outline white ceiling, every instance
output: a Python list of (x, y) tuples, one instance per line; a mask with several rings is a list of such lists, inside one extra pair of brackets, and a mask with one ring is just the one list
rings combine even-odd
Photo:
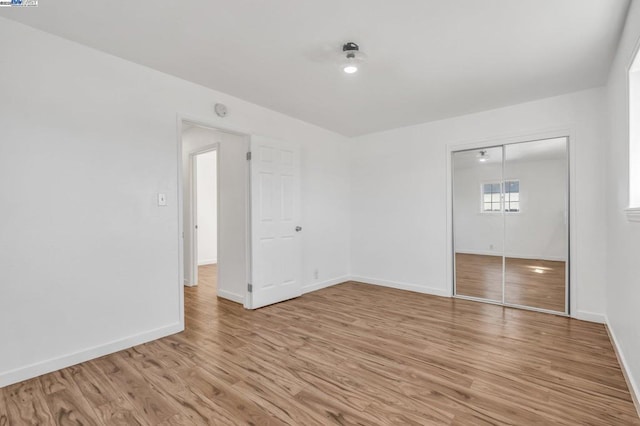
[[(38, 8), (3, 8), (0, 15), (179, 77), (215, 89), (350, 136), (435, 120), (598, 86), (604, 84), (628, 6), (628, 0), (311, 0), (234, 0), (157, 0), (111, 1), (41, 0)], [(356, 41), (369, 57), (364, 67), (355, 75), (345, 75), (335, 63), (343, 42)]]

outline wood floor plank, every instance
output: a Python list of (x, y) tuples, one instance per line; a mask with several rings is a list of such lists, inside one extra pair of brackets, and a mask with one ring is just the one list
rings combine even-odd
[(56, 424), (45, 399), (45, 395), (39, 380), (36, 378), (30, 380), (9, 386), (1, 390), (5, 395), (8, 410), (10, 418), (10, 424), (23, 425), (51, 425)]
[(100, 358), (96, 360), (92, 361), (113, 384), (116, 388), (121, 389), (126, 395), (138, 413), (148, 420), (153, 424), (159, 423), (173, 416), (178, 413), (171, 407), (160, 393), (152, 386), (148, 382), (141, 373), (132, 366), (123, 361), (117, 353), (111, 356)]
[(5, 394), (0, 389), (0, 426), (9, 426), (10, 423), (9, 418), (9, 413), (5, 398)]
[(294, 400), (312, 410), (319, 415), (323, 419), (317, 424), (359, 425), (380, 424), (381, 419), (377, 419), (371, 412), (367, 412), (361, 411), (342, 402), (333, 398), (329, 394), (310, 388), (300, 392), (296, 396)]
[(68, 389), (64, 389), (45, 395), (46, 402), (53, 417), (56, 425), (85, 425), (89, 426), (102, 424), (91, 406), (89, 406), (81, 394)]
[[(195, 424), (212, 424), (221, 423), (221, 419), (220, 412), (215, 410), (208, 402), (192, 391), (183, 379), (180, 370), (172, 369), (159, 368), (143, 356), (137, 356), (135, 364), (138, 368), (142, 368), (141, 366), (147, 365), (147, 369), (144, 376), (149, 383), (162, 394), (167, 404), (172, 406), (175, 411), (188, 419)], [(132, 360), (130, 351), (124, 351), (119, 354), (126, 360)]]
[(102, 424), (96, 415), (95, 406), (90, 403), (81, 390), (74, 379), (74, 373), (77, 369), (69, 368), (45, 375), (39, 378), (45, 396), (45, 400), (53, 417), (54, 417), (56, 424), (83, 425), (93, 425)]
[(159, 426), (195, 426), (199, 424), (192, 422), (188, 417), (183, 414), (177, 414), (157, 425)]
[(0, 426), (37, 424), (172, 425), (325, 425), (329, 424), (358, 425), (640, 425), (639, 421), (605, 327), (563, 317), (455, 299), (437, 297), (351, 282), (328, 288), (255, 311), (246, 311), (241, 305), (216, 297), (214, 265), (201, 267), (199, 287), (185, 289), (186, 331), (0, 390)]
[(233, 424), (234, 422), (260, 425), (264, 424), (273, 425), (280, 425), (285, 423), (278, 420), (270, 413), (264, 410), (261, 410), (259, 405), (254, 403), (249, 397), (238, 391), (230, 385), (200, 367), (195, 367), (186, 371), (182, 378), (193, 392), (209, 400), (216, 408), (221, 413), (218, 417), (220, 421), (227, 421)]
[[(443, 405), (437, 403), (426, 406), (409, 397), (399, 386), (403, 381), (402, 375), (409, 375), (414, 382), (418, 379), (419, 372), (408, 370), (405, 366), (399, 365), (397, 370), (393, 371), (388, 368), (381, 368), (380, 362), (374, 357), (359, 357), (347, 348), (334, 347), (325, 352), (319, 351), (317, 347), (314, 351), (299, 350), (294, 355), (294, 359), (300, 359), (303, 363), (300, 368), (304, 370), (318, 368), (325, 369), (321, 373), (330, 377), (337, 374), (342, 376), (348, 380), (342, 379), (341, 383), (348, 388), (349, 392), (365, 396), (373, 405), (377, 404), (383, 407), (403, 407), (406, 412), (415, 412), (434, 423), (447, 423), (452, 416)], [(428, 385), (421, 388), (426, 392), (430, 391)], [(470, 381), (463, 388), (470, 386)], [(426, 380), (425, 385), (430, 381)]]
[[(349, 354), (346, 358), (336, 357), (337, 353), (333, 351), (332, 355), (322, 367), (327, 375), (331, 376), (330, 372), (335, 369), (339, 373), (349, 378), (348, 391), (365, 396), (371, 402), (365, 410), (375, 409), (383, 419), (387, 417), (383, 415), (384, 408), (394, 407), (409, 417), (412, 413), (422, 418), (426, 422), (433, 424), (448, 424), (453, 416), (446, 405), (437, 403), (426, 405), (418, 402), (399, 386), (402, 382), (401, 374), (406, 374), (413, 376), (414, 372), (401, 367), (402, 373), (400, 374), (380, 369), (376, 363), (368, 360), (359, 360)], [(419, 388), (425, 392), (431, 392), (428, 380)], [(317, 363), (317, 356), (307, 358), (309, 363)], [(389, 416), (398, 417), (397, 410), (388, 412)], [(305, 355), (299, 352), (295, 355), (305, 357)], [(417, 377), (413, 377), (414, 382)], [(395, 386), (390, 386), (391, 382)]]
[(123, 396), (122, 396), (114, 400), (95, 407), (95, 411), (100, 421), (105, 425), (124, 426), (147, 426), (151, 423), (146, 422), (143, 417), (138, 414), (129, 400)]
[(117, 390), (103, 373), (91, 361), (80, 365), (71, 367), (69, 370), (75, 384), (83, 395), (93, 407), (99, 407), (121, 398), (122, 394), (121, 391)]
[(60, 370), (50, 374), (44, 375), (39, 378), (44, 393), (47, 395), (70, 388), (72, 385), (72, 378), (67, 376), (69, 374), (69, 370)]

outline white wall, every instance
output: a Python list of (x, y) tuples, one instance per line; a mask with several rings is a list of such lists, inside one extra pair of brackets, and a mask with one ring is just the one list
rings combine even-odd
[[(634, 165), (629, 170), (629, 205), (632, 207), (640, 207), (640, 120), (631, 120), (629, 123), (629, 156), (630, 164)], [(630, 69), (629, 78), (629, 115), (635, 117), (640, 117), (640, 55), (636, 55), (635, 60)]]
[(572, 277), (575, 287), (572, 297), (575, 316), (602, 321), (606, 304), (605, 282), (606, 232), (605, 226), (606, 208), (601, 196), (606, 192), (604, 165), (602, 161), (605, 146), (604, 89), (595, 89), (450, 119), (363, 136), (351, 142), (352, 246), (352, 272), (355, 279), (447, 296), (451, 292), (450, 267), (448, 263), (447, 166), (448, 149), (476, 142), (487, 145), (504, 140), (539, 135), (553, 129), (571, 129), (572, 139), (576, 211), (572, 227), (575, 237), (573, 250)]
[(182, 141), (183, 159), (183, 197), (184, 211), (183, 220), (185, 232), (184, 247), (185, 282), (194, 285), (194, 278), (191, 273), (192, 259), (192, 247), (191, 234), (186, 230), (194, 228), (189, 208), (191, 202), (190, 179), (192, 175), (189, 162), (190, 155), (214, 144), (218, 145), (216, 154), (219, 158), (218, 168), (219, 182), (219, 213), (218, 246), (217, 295), (239, 303), (244, 302), (246, 292), (248, 256), (247, 252), (248, 194), (248, 167), (245, 154), (249, 149), (249, 138), (202, 127), (191, 127), (183, 131)]
[(608, 323), (623, 357), (637, 396), (640, 395), (640, 223), (628, 221), (623, 209), (628, 206), (629, 190), (629, 172), (628, 101), (626, 77), (627, 67), (631, 61), (634, 48), (640, 41), (640, 2), (632, 1), (621, 43), (612, 67), (607, 89), (610, 124), (610, 142), (602, 153), (603, 157), (608, 155), (607, 198), (608, 226), (608, 236), (607, 315)]
[(470, 167), (454, 167), (454, 184), (453, 199), (455, 251), (461, 253), (496, 255), (501, 256), (503, 251), (507, 257), (553, 260), (565, 260), (567, 252), (567, 240), (565, 220), (567, 160), (542, 160), (509, 162), (506, 169), (505, 180), (520, 180), (520, 213), (507, 213), (505, 217), (499, 213), (481, 213), (481, 183), (502, 179), (502, 164), (498, 163), (485, 164), (477, 163)]
[[(0, 386), (181, 330), (181, 282), (179, 257), (177, 113), (246, 133), (263, 135), (299, 143), (303, 150), (302, 177), (304, 230), (303, 253), (303, 282), (308, 290), (344, 279), (349, 269), (349, 195), (348, 148), (344, 137), (264, 108), (41, 32), (5, 19), (0, 20), (0, 194), (2, 202), (0, 229), (0, 343)], [(225, 119), (216, 118), (212, 108), (217, 101), (228, 105), (230, 113)], [(168, 206), (157, 207), (158, 192), (167, 193)], [(319, 280), (312, 278), (315, 267), (319, 270)]]
[(217, 241), (218, 237), (217, 222), (217, 169), (216, 171), (217, 154), (215, 150), (196, 156), (197, 204), (197, 222), (198, 226), (197, 235), (197, 265), (207, 265), (217, 263)]

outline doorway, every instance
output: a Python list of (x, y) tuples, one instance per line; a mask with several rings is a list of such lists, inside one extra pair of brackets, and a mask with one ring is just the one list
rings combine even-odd
[(452, 184), (454, 295), (461, 298), (569, 316), (569, 170), (568, 137), (555, 138), (483, 147), (452, 152)]
[(248, 236), (249, 209), (248, 205), (249, 183), (246, 154), (249, 148), (249, 136), (225, 131), (196, 122), (182, 120), (181, 131), (181, 142), (183, 198), (183, 245), (184, 285), (190, 287), (204, 284), (215, 288), (207, 289), (207, 293), (245, 305), (246, 298), (250, 263)]
[(191, 154), (192, 176), (193, 187), (192, 192), (192, 209), (194, 229), (193, 236), (193, 255), (195, 262), (193, 266), (193, 285), (199, 285), (201, 276), (210, 285), (217, 287), (218, 220), (217, 155), (217, 145)]

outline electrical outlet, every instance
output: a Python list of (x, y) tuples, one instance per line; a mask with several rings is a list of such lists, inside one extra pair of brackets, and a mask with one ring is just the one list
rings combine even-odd
[(314, 279), (318, 279), (319, 277), (319, 273), (318, 269), (315, 269), (314, 272)]
[(492, 244), (489, 245), (490, 250), (494, 250), (494, 245)]

